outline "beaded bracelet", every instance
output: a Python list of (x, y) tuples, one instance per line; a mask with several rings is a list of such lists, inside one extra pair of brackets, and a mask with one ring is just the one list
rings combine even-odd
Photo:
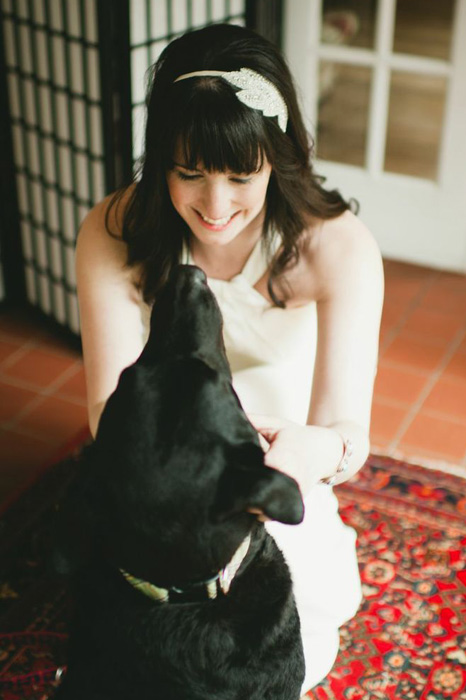
[(332, 476), (321, 479), (320, 483), (331, 486), (334, 484), (338, 476), (348, 470), (349, 462), (350, 458), (353, 453), (353, 444), (350, 439), (346, 439), (341, 436), (343, 441), (343, 454), (335, 472)]

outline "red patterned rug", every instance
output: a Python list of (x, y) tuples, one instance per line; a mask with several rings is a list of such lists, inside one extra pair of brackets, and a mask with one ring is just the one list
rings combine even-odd
[[(466, 479), (384, 458), (372, 456), (356, 478), (338, 489), (342, 517), (358, 531), (360, 569), (365, 595), (359, 614), (341, 630), (341, 650), (334, 668), (325, 681), (307, 695), (314, 700), (466, 700)], [(54, 670), (65, 663), (65, 627), (70, 603), (60, 583), (48, 573), (45, 564), (48, 525), (53, 515), (53, 509), (72, 472), (73, 459), (51, 469), (15, 503), (6, 512), (0, 522), (0, 695), (3, 700), (46, 700), (52, 695)]]
[(373, 457), (357, 477), (338, 489), (342, 518), (358, 532), (358, 555), (365, 599), (357, 616), (341, 630), (341, 649), (336, 664), (326, 680), (307, 695), (314, 700), (466, 700), (466, 479), (384, 458)]

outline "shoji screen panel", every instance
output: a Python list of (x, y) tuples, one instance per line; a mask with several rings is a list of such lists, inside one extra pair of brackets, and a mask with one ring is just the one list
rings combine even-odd
[(103, 152), (96, 0), (1, 0), (2, 19), (16, 178), (28, 300), (74, 332), (79, 329), (74, 270), (74, 242), (80, 222), (90, 207), (105, 195)]
[(132, 87), (133, 143), (133, 157), (136, 162), (142, 153), (145, 112), (145, 96), (148, 69), (156, 60), (169, 41), (189, 30), (217, 22), (226, 22), (244, 25), (246, 16), (246, 0), (130, 0), (131, 83)]
[(2, 273), (4, 263), (1, 246), (0, 249), (0, 301), (3, 301), (5, 297), (5, 291), (4, 286), (3, 273), (3, 271)]

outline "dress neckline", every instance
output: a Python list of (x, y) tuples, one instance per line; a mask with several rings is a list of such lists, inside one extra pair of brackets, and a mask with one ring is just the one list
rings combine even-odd
[[(255, 244), (244, 265), (241, 271), (228, 280), (208, 277), (209, 282), (220, 283), (230, 283), (239, 278), (245, 280), (252, 288), (264, 276), (269, 264), (264, 238), (260, 237)], [(188, 243), (184, 243), (182, 258), (185, 264), (194, 264)], [(273, 256), (281, 243), (279, 235), (273, 235), (271, 245), (271, 252)]]

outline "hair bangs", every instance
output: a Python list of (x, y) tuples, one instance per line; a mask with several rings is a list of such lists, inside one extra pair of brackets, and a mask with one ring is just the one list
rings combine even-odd
[(216, 86), (214, 90), (211, 85), (206, 89), (198, 85), (191, 91), (190, 99), (176, 112), (177, 118), (172, 122), (171, 137), (166, 145), (172, 150), (167, 155), (171, 164), (181, 158), (181, 164), (192, 170), (201, 167), (209, 171), (243, 173), (251, 173), (260, 170), (265, 159), (270, 160), (268, 145), (261, 114), (242, 104), (227, 86)]

